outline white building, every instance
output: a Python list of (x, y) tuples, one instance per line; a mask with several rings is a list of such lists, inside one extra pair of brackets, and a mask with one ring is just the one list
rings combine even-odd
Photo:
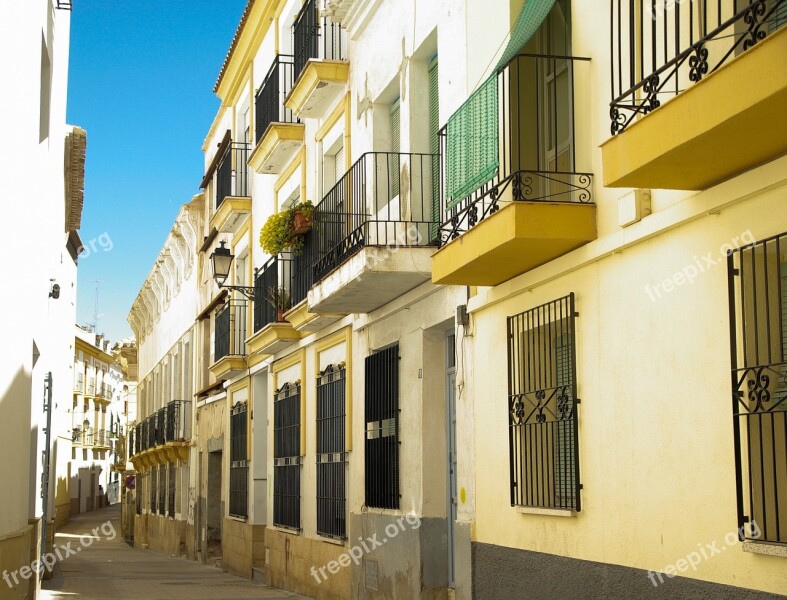
[(50, 394), (53, 408), (72, 403), (72, 370), (76, 292), (76, 262), (81, 243), (76, 232), (80, 225), (84, 171), (85, 132), (65, 124), (69, 46), (70, 3), (54, 0), (33, 0), (22, 3), (4, 3), (0, 9), (0, 78), (7, 84), (2, 107), (7, 115), (6, 142), (0, 150), (3, 178), (3, 223), (7, 225), (3, 244), (15, 264), (12, 276), (0, 288), (0, 300), (3, 343), (0, 352), (0, 434), (4, 447), (18, 453), (18, 460), (2, 460), (0, 475), (5, 483), (0, 493), (0, 570), (17, 574), (0, 585), (1, 598), (28, 598), (36, 596), (37, 576), (18, 571), (38, 555), (42, 524), (47, 526), (47, 537), (51, 537), (54, 510), (53, 469), (45, 489), (49, 496), (46, 505), (42, 502), (42, 467), (46, 459), (47, 415), (42, 408)]

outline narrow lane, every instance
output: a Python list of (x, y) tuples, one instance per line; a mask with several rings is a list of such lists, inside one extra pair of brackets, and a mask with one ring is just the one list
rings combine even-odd
[(44, 600), (166, 600), (174, 599), (207, 600), (279, 599), (310, 600), (304, 596), (255, 583), (227, 573), (217, 568), (206, 566), (178, 557), (172, 558), (153, 551), (130, 547), (120, 536), (120, 512), (119, 505), (75, 516), (56, 536), (55, 542), (58, 553), (53, 579), (44, 582), (42, 596)]

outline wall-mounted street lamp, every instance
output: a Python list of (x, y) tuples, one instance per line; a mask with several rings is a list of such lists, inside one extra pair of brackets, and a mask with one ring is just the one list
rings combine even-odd
[[(250, 300), (254, 301), (254, 288), (246, 286), (236, 286), (224, 284), (229, 275), (230, 269), (234, 256), (229, 249), (225, 247), (226, 242), (222, 241), (220, 247), (216, 248), (210, 256), (213, 270), (213, 277), (220, 288), (225, 288), (231, 290), (237, 290)], [(257, 272), (255, 268), (255, 277)]]

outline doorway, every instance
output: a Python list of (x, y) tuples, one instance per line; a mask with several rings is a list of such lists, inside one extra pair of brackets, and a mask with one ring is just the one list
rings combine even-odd
[(446, 420), (447, 432), (446, 436), (447, 446), (448, 491), (447, 496), (448, 503), (447, 514), (448, 566), (448, 583), (450, 588), (455, 588), (455, 554), (454, 550), (455, 530), (458, 508), (457, 457), (456, 408), (456, 354), (455, 333), (451, 330), (446, 336)]
[(221, 557), (222, 520), (223, 514), (221, 498), (222, 478), (222, 468), (223, 460), (222, 451), (213, 451), (208, 453), (207, 477), (206, 520), (206, 561), (210, 561), (215, 558)]

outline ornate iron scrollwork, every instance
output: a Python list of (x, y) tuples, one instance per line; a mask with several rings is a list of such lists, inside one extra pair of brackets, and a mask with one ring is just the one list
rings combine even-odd
[(689, 59), (689, 63), (690, 69), (689, 74), (689, 78), (692, 82), (696, 82), (700, 81), (702, 77), (708, 73), (708, 51), (703, 44), (698, 44), (693, 47), (693, 54)]
[(766, 11), (767, 9), (766, 0), (757, 0), (746, 9), (743, 19), (748, 27), (746, 35), (748, 36), (743, 43), (743, 49), (746, 50), (750, 48), (758, 42), (763, 40), (766, 36), (766, 32), (761, 28), (766, 20)]

